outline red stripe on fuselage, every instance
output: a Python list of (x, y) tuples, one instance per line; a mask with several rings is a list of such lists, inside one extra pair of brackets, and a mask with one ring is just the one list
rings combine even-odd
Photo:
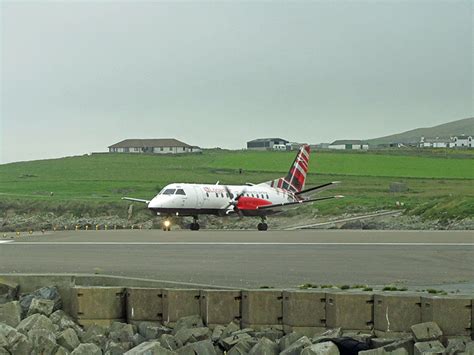
[(248, 197), (242, 197), (238, 200), (237, 207), (240, 210), (256, 210), (258, 207), (263, 206), (270, 205), (273, 203), (269, 201), (264, 199)]

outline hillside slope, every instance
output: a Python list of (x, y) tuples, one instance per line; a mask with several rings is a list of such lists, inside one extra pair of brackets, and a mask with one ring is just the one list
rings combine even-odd
[(383, 144), (395, 142), (412, 143), (420, 141), (420, 137), (448, 137), (453, 135), (468, 134), (474, 134), (474, 117), (471, 117), (431, 127), (415, 129), (400, 133), (378, 138), (366, 140), (371, 144)]

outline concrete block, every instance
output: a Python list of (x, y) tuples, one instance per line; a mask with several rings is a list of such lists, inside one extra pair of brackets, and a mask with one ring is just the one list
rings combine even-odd
[(427, 322), (414, 325), (411, 328), (415, 340), (419, 342), (424, 341), (439, 340), (443, 334), (442, 330), (439, 327), (435, 322)]
[(159, 288), (126, 288), (126, 314), (128, 322), (135, 321), (163, 321), (163, 291)]
[(422, 306), (422, 322), (436, 322), (443, 332), (443, 336), (467, 336), (471, 335), (472, 329), (472, 299), (469, 297), (464, 297), (460, 296), (454, 297), (429, 296), (421, 298)]
[(386, 333), (398, 333), (409, 332), (412, 325), (421, 323), (421, 297), (413, 294), (374, 294), (374, 330)]
[(107, 319), (121, 320), (125, 319), (125, 297), (126, 299), (125, 289), (120, 287), (73, 287), (73, 295), (72, 316), (77, 319), (86, 319), (90, 320)]
[(180, 318), (187, 316), (200, 314), (200, 290), (192, 289), (163, 289), (163, 321), (172, 325)]
[(440, 341), (436, 340), (435, 341), (423, 342), (419, 342), (415, 343), (414, 348), (414, 355), (420, 355), (424, 354), (428, 355), (440, 354), (440, 355), (445, 353), (445, 348)]
[(269, 327), (273, 327), (279, 329), (283, 329), (282, 291), (274, 290), (244, 290), (242, 293), (242, 319), (241, 324), (243, 328), (253, 328), (257, 330)]
[(326, 327), (326, 292), (298, 291), (283, 291), (282, 296), (283, 296), (282, 311), (283, 322), (285, 333), (293, 332), (298, 332), (304, 335), (312, 336), (317, 332)]
[(373, 327), (373, 294), (367, 293), (351, 293), (335, 292), (326, 294), (326, 324), (328, 328), (334, 328), (341, 327), (346, 330), (371, 330)]
[(241, 318), (241, 290), (200, 290), (200, 304), (201, 318), (207, 326), (213, 328), (217, 325), (226, 325), (233, 321), (239, 322)]

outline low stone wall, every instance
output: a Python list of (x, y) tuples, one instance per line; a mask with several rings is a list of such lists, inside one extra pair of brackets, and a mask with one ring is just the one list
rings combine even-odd
[(182, 317), (199, 314), (207, 326), (226, 325), (233, 320), (239, 322), (243, 328), (264, 329), (270, 327), (283, 330), (287, 333), (294, 331), (305, 334), (311, 335), (326, 328), (341, 328), (347, 331), (362, 332), (373, 332), (378, 336), (397, 336), (409, 333), (411, 326), (420, 323), (434, 321), (439, 325), (445, 336), (473, 336), (474, 303), (474, 295), (461, 295), (435, 296), (426, 294), (403, 292), (333, 292), (271, 289), (241, 290), (204, 289), (185, 284), (92, 275), (87, 276), (57, 275), (0, 275), (0, 280), (6, 280), (19, 284), (21, 293), (30, 292), (42, 286), (56, 286), (62, 298), (64, 310), (69, 313), (83, 326), (95, 323), (105, 325), (117, 321), (136, 323), (143, 321), (157, 321), (172, 324)]

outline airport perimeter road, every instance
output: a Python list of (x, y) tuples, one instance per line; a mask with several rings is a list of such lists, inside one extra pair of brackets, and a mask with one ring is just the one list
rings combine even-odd
[(251, 231), (180, 231), (164, 232), (159, 230), (133, 231), (68, 231), (22, 237), (12, 240), (0, 240), (0, 273), (93, 273), (97, 271), (103, 274), (236, 287), (293, 287), (303, 283), (330, 284), (360, 284), (381, 285), (399, 281), (418, 286), (464, 283), (470, 287), (474, 284), (474, 233), (470, 231), (324, 231), (320, 230), (255, 232)]

